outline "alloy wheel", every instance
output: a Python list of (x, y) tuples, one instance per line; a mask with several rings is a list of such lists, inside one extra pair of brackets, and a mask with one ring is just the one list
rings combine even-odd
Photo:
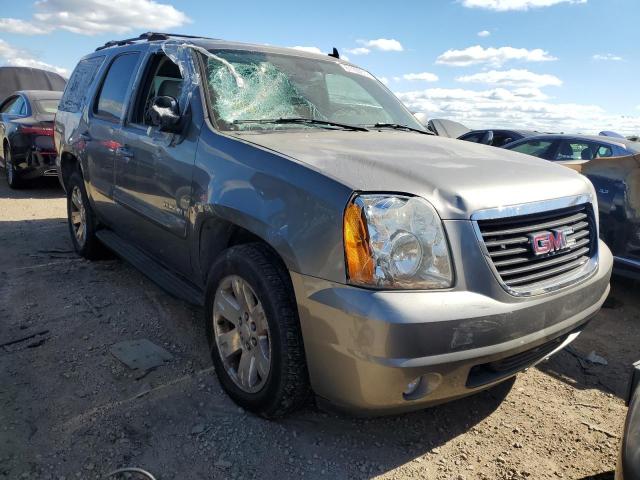
[(250, 285), (242, 277), (235, 275), (224, 277), (216, 291), (213, 308), (213, 328), (216, 345), (226, 372), (238, 387), (245, 392), (254, 393), (260, 391), (267, 381), (271, 365), (271, 337), (265, 312), (261, 302)]
[(84, 205), (81, 191), (78, 186), (74, 186), (71, 195), (71, 204), (70, 219), (75, 237), (80, 247), (82, 247), (86, 241), (87, 230), (86, 227), (86, 210)]

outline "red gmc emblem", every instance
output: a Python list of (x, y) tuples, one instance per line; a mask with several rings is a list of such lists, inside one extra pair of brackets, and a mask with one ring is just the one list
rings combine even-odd
[(529, 237), (533, 251), (536, 256), (548, 254), (570, 248), (575, 241), (567, 239), (567, 236), (573, 233), (573, 229), (568, 227), (564, 227), (547, 231), (536, 232), (529, 235)]

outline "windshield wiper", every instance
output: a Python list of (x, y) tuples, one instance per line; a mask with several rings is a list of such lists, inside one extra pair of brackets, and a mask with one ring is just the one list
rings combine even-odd
[(302, 118), (289, 118), (267, 119), (246, 119), (234, 120), (232, 124), (256, 123), (261, 124), (310, 124), (332, 126), (355, 131), (369, 131), (368, 129), (362, 126), (347, 124), (336, 122), (300, 117)]
[(405, 125), (401, 124), (393, 123), (377, 123), (369, 127), (376, 128), (389, 128), (401, 130), (405, 130), (417, 132), (422, 134), (433, 135), (433, 133), (426, 130), (423, 130)]

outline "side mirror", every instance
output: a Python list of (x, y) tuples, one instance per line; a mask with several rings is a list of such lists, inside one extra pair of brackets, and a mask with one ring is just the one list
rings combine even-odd
[(493, 131), (489, 130), (484, 134), (479, 143), (486, 145), (492, 145), (494, 137)]
[(167, 132), (179, 132), (181, 121), (181, 117), (177, 100), (175, 98), (168, 96), (158, 96), (153, 99), (149, 112), (149, 116), (152, 124), (159, 127), (160, 131)]

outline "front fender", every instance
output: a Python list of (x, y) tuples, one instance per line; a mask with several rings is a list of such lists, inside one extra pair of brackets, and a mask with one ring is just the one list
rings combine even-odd
[(199, 237), (200, 229), (204, 223), (218, 220), (241, 227), (269, 244), (281, 257), (289, 270), (338, 282), (345, 282), (345, 274), (342, 232), (343, 211), (352, 193), (350, 188), (296, 161), (233, 137), (216, 133), (204, 127), (199, 144), (194, 175), (194, 222), (195, 238)]

